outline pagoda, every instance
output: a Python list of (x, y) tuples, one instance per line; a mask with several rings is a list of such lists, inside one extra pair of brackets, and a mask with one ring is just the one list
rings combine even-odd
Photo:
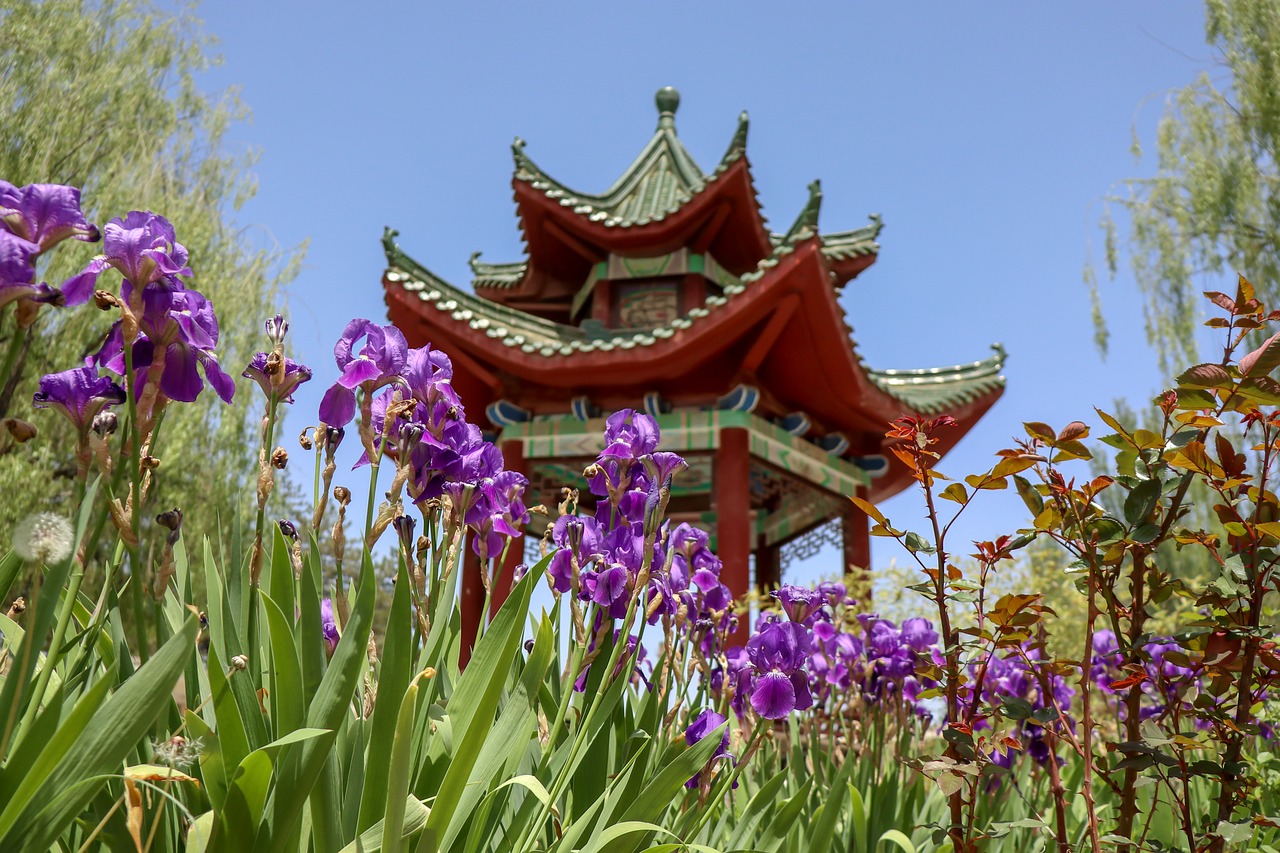
[[(456, 391), (502, 449), (508, 469), (522, 471), (531, 481), (526, 503), (555, 507), (562, 486), (581, 487), (584, 504), (590, 499), (581, 472), (602, 448), (603, 416), (623, 407), (646, 411), (659, 421), (664, 448), (684, 453), (691, 465), (674, 485), (668, 515), (711, 529), (727, 586), (741, 596), (754, 583), (766, 589), (779, 583), (785, 547), (822, 529), (841, 542), (845, 570), (870, 566), (869, 521), (846, 496), (881, 501), (908, 486), (912, 476), (886, 449), (886, 424), (897, 417), (952, 415), (960, 426), (943, 434), (944, 453), (969, 430), (1002, 394), (1004, 351), (965, 365), (922, 369), (872, 370), (861, 360), (839, 300), (843, 288), (877, 260), (882, 223), (877, 215), (855, 230), (823, 233), (819, 228), (820, 184), (811, 183), (807, 202), (783, 234), (769, 230), (756, 195), (746, 152), (748, 117), (743, 112), (724, 156), (710, 173), (704, 172), (679, 140), (674, 123), (680, 95), (669, 86), (656, 93), (657, 130), (622, 176), (602, 194), (581, 193), (554, 180), (528, 157), (523, 139), (514, 142), (514, 201), (527, 252), (524, 260), (493, 264), (471, 256), (472, 293), (449, 283), (403, 252), (389, 228), (383, 239), (388, 264), (383, 279), (390, 317), (414, 347), (428, 342), (452, 356)], [(473, 632), (483, 615), (479, 564), (468, 548), (462, 583), (464, 627)], [(494, 607), (503, 601), (522, 553), (513, 548), (493, 585)]]

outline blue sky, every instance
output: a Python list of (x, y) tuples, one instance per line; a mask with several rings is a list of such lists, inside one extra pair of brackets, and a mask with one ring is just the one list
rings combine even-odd
[[(1127, 273), (1102, 287), (1113, 343), (1105, 363), (1096, 351), (1082, 269), (1093, 243), (1100, 263), (1102, 201), (1121, 179), (1150, 172), (1130, 151), (1133, 130), (1150, 148), (1166, 94), (1211, 65), (1200, 4), (1145, 1), (1120, 3), (630, 3), (220, 3), (200, 9), (224, 61), (203, 79), (209, 89), (238, 86), (254, 117), (231, 131), (232, 143), (261, 149), (258, 195), (237, 214), (253, 239), (286, 247), (310, 240), (304, 269), (286, 294), (296, 347), (318, 376), (298, 397), (295, 427), (311, 416), (332, 373), (332, 344), (350, 317), (383, 318), (381, 228), (392, 225), (407, 252), (456, 284), (468, 282), (467, 257), (477, 249), (491, 262), (522, 257), (510, 185), (510, 142), (519, 134), (537, 163), (561, 181), (586, 191), (603, 191), (633, 158), (654, 129), (653, 91), (672, 84), (683, 94), (677, 124), (682, 141), (707, 169), (721, 156), (743, 108), (752, 115), (748, 155), (764, 210), (775, 228), (786, 228), (804, 202), (809, 180), (823, 180), (823, 230), (857, 228), (875, 211), (886, 222), (879, 261), (846, 289), (844, 300), (860, 351), (873, 367), (925, 367), (977, 360), (998, 340), (1009, 352), (1006, 396), (943, 464), (954, 475), (978, 471), (1030, 419), (1061, 425), (1123, 396), (1141, 402), (1161, 381), (1142, 333), (1139, 298)], [(991, 495), (958, 530), (964, 538), (990, 538), (1024, 520), (1021, 502), (1007, 493)], [(921, 515), (921, 501), (909, 492), (884, 507), (900, 527)], [(877, 539), (875, 562), (901, 556)], [(811, 560), (792, 579), (804, 580), (821, 569)]]

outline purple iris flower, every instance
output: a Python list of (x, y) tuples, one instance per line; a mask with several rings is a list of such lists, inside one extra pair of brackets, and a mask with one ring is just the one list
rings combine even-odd
[(24, 300), (34, 303), (59, 303), (64, 299), (60, 293), (46, 284), (34, 282), (35, 272), (34, 259), (39, 251), (39, 245), (0, 229), (0, 310), (11, 303)]
[(643, 457), (642, 460), (651, 482), (666, 483), (676, 475), (688, 468), (688, 464), (684, 458), (677, 453), (665, 451), (658, 451)]
[(796, 623), (807, 624), (822, 605), (824, 599), (818, 591), (810, 588), (793, 585), (784, 585), (773, 594), (780, 602), (789, 619)]
[(382, 326), (366, 319), (354, 319), (347, 324), (334, 349), (335, 361), (341, 373), (339, 380), (325, 393), (320, 405), (320, 418), (324, 423), (335, 426), (344, 426), (354, 417), (356, 406), (355, 388), (363, 388), (368, 394), (396, 380), (407, 360), (408, 347), (403, 335), (394, 325)]
[[(299, 386), (312, 378), (312, 371), (308, 367), (296, 363), (285, 357), (283, 374), (276, 392), (280, 401), (288, 403), (293, 403), (293, 393)], [(272, 392), (272, 378), (267, 371), (267, 362), (269, 354), (265, 352), (257, 352), (242, 374), (243, 377), (255, 380), (269, 398)]]
[(408, 350), (402, 374), (413, 397), (425, 404), (430, 404), (438, 386), (442, 384), (451, 382), (453, 375), (453, 366), (447, 354), (428, 345)]
[(650, 416), (631, 409), (624, 409), (616, 412), (607, 419), (605, 433), (606, 449), (601, 453), (601, 457), (613, 457), (634, 461), (647, 454), (653, 453), (657, 448), (661, 436), (656, 420)]
[(79, 274), (64, 285), (64, 292), (69, 291), (88, 300), (100, 274), (109, 267), (115, 268), (134, 288), (141, 288), (154, 282), (162, 282), (164, 287), (171, 289), (183, 286), (176, 276), (192, 274), (188, 264), (188, 252), (177, 240), (173, 226), (166, 218), (148, 211), (132, 211), (124, 217), (111, 220), (103, 230), (103, 255), (96, 258)]
[[(727, 717), (708, 708), (698, 714), (685, 730), (685, 738), (686, 742), (690, 747), (701, 741), (727, 722)], [(697, 788), (700, 782), (702, 773), (709, 768), (711, 764), (722, 757), (727, 756), (732, 760), (729, 750), (730, 739), (727, 726), (722, 734), (720, 743), (704, 770), (696, 774), (686, 782), (686, 788)]]
[[(159, 390), (170, 399), (181, 402), (194, 402), (204, 386), (199, 368), (221, 400), (230, 404), (234, 394), (234, 381), (221, 369), (214, 352), (219, 336), (218, 322), (210, 302), (198, 291), (186, 289), (171, 291), (157, 285), (143, 289), (143, 310), (139, 325), (139, 337), (133, 347), (133, 364), (139, 385), (145, 385), (151, 366), (163, 364)], [(123, 376), (125, 369), (121, 323), (116, 322), (99, 352), (93, 362)]]
[(40, 379), (39, 390), (34, 394), (33, 402), (34, 408), (53, 408), (67, 417), (81, 435), (85, 434), (97, 414), (107, 407), (126, 402), (126, 394), (120, 385), (108, 378), (99, 376), (95, 368), (86, 366), (44, 376)]
[(554, 589), (561, 593), (569, 593), (572, 587), (572, 557), (577, 557), (580, 570), (587, 569), (602, 553), (600, 528), (595, 519), (589, 516), (577, 516), (565, 515), (556, 519), (552, 532), (552, 540), (557, 547), (548, 567), (548, 573), (552, 579)]
[(818, 586), (818, 592), (827, 599), (827, 603), (833, 607), (843, 602), (847, 594), (847, 588), (842, 582), (821, 582)]
[(322, 632), (328, 655), (332, 655), (335, 650), (340, 638), (333, 610), (333, 604), (331, 599), (323, 598), (320, 610)]
[(15, 235), (38, 245), (41, 254), (63, 240), (73, 238), (88, 242), (95, 242), (101, 238), (99, 229), (86, 221), (81, 208), (81, 194), (78, 188), (54, 184), (31, 184), (20, 188), (0, 179), (0, 223)]
[(746, 647), (748, 658), (756, 671), (750, 701), (757, 714), (767, 719), (781, 719), (795, 710), (805, 710), (813, 704), (804, 667), (811, 650), (808, 632), (802, 624), (792, 622), (770, 624), (749, 640)]
[(923, 653), (938, 642), (939, 636), (927, 619), (915, 617), (906, 620), (902, 623), (900, 635), (903, 642), (915, 652)]
[[(520, 532), (511, 522), (509, 515), (510, 493), (500, 486), (496, 477), (487, 479), (474, 487), (470, 504), (464, 511), (464, 521), (474, 534), (472, 547), (483, 561), (501, 553), (506, 540), (519, 536)], [(524, 486), (520, 484), (516, 487), (521, 494)], [(515, 474), (521, 481), (525, 480), (521, 475)], [(500, 472), (500, 476), (509, 472)]]

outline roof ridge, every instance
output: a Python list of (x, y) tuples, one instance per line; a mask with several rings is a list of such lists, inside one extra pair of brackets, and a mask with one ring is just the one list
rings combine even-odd
[(534, 162), (525, 150), (526, 141), (517, 136), (512, 146), (516, 180), (525, 182), (559, 203), (606, 225), (648, 224), (676, 211), (703, 191), (735, 162), (744, 156), (749, 124), (748, 114), (744, 111), (739, 115), (737, 128), (724, 155), (711, 173), (705, 173), (678, 137), (673, 116), (680, 100), (677, 92), (667, 87), (658, 92), (659, 121), (656, 129), (639, 153), (616, 180), (603, 193), (589, 193), (576, 190), (552, 177)]
[(792, 244), (809, 238), (817, 234), (818, 221), (823, 197), (820, 179), (816, 179), (807, 186), (809, 197), (791, 226), (782, 238), (783, 243)]

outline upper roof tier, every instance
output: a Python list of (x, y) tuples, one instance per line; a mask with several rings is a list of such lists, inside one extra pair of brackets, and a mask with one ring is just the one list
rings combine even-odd
[[(743, 111), (724, 154), (711, 172), (704, 172), (676, 134), (675, 119), (680, 95), (668, 86), (654, 96), (659, 116), (654, 134), (619, 178), (603, 193), (582, 192), (559, 182), (534, 162), (519, 137), (513, 146), (514, 170), (512, 181), (520, 226), (528, 252), (527, 260), (505, 263), (482, 262), (472, 255), (473, 287), (488, 299), (556, 322), (569, 323), (605, 313), (582, 308), (593, 296), (583, 291), (598, 266), (614, 259), (648, 259), (682, 252), (714, 259), (714, 267), (739, 277), (752, 271), (782, 243), (817, 235), (817, 209), (822, 195), (813, 185), (809, 200), (786, 235), (770, 234), (757, 197), (746, 154), (749, 117)], [(834, 285), (840, 286), (874, 262), (879, 247), (876, 241), (881, 225), (875, 216), (871, 226), (822, 237), (830, 242)]]
[(745, 111), (740, 114), (737, 129), (723, 157), (710, 175), (705, 174), (677, 136), (674, 117), (681, 97), (673, 87), (663, 87), (654, 98), (659, 111), (658, 124), (653, 136), (623, 174), (602, 194), (592, 194), (574, 190), (559, 182), (538, 167), (526, 153), (524, 140), (518, 138), (513, 146), (516, 167), (515, 180), (527, 183), (577, 214), (610, 228), (642, 226), (661, 221), (681, 208), (744, 156), (749, 122)]

